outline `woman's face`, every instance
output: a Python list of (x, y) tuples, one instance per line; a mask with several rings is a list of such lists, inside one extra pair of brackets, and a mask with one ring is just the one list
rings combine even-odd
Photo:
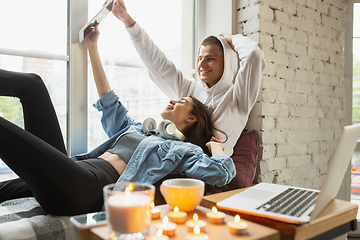
[(161, 114), (162, 118), (168, 120), (172, 121), (176, 126), (179, 131), (181, 131), (185, 129), (188, 125), (195, 121), (196, 121), (196, 117), (192, 114), (191, 113), (193, 106), (193, 101), (191, 97), (184, 97), (176, 101), (174, 100), (170, 100), (169, 104), (167, 106)]

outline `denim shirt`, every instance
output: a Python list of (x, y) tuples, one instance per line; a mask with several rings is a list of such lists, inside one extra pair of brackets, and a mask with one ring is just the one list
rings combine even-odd
[(157, 130), (146, 132), (142, 131), (142, 123), (136, 122), (127, 114), (127, 110), (119, 100), (118, 96), (112, 90), (101, 97), (93, 106), (103, 113), (101, 120), (102, 125), (109, 139), (89, 153), (73, 156), (72, 159), (77, 161), (92, 158), (96, 158), (114, 145), (119, 137), (123, 134), (129, 131), (134, 131), (149, 136), (140, 142), (129, 161), (125, 169), (117, 181), (117, 183), (130, 182), (135, 182), (154, 183), (169, 174), (181, 174), (191, 178), (199, 179), (211, 185), (215, 185), (220, 187), (229, 183), (234, 177), (236, 173), (235, 166), (231, 158), (225, 155), (220, 154), (210, 157), (204, 153), (200, 147), (188, 142), (183, 142), (179, 140), (172, 140), (163, 138), (159, 135)]

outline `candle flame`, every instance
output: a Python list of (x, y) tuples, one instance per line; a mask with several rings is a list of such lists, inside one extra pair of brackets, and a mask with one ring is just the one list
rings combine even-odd
[(198, 215), (195, 213), (194, 212), (193, 219), (194, 221), (198, 221)]
[(176, 206), (175, 205), (174, 210), (175, 213), (179, 212), (179, 210), (178, 206)]
[(199, 233), (200, 235), (200, 228), (197, 224), (194, 228), (194, 234), (198, 235)]
[(157, 236), (160, 237), (163, 235), (163, 229), (161, 228), (159, 228), (156, 233)]
[(233, 220), (237, 223), (240, 222), (240, 216), (238, 214), (235, 216), (235, 220)]
[(168, 217), (166, 216), (164, 216), (163, 221), (163, 223), (168, 223)]
[(125, 194), (126, 196), (130, 196), (130, 192), (132, 192), (134, 188), (133, 185), (133, 183), (130, 183), (126, 186), (125, 190)]
[(218, 212), (216, 207), (214, 205), (212, 208), (213, 213), (217, 214), (216, 213)]
[(154, 208), (155, 204), (154, 206), (154, 202), (151, 202), (151, 208)]

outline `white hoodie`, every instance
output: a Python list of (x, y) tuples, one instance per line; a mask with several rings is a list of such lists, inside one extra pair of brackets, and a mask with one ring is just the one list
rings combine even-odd
[[(262, 73), (265, 67), (265, 62), (262, 51), (258, 48), (257, 43), (241, 35), (235, 35), (232, 41), (236, 51), (236, 53), (231, 47), (229, 43), (222, 37), (217, 37), (221, 42), (224, 48), (224, 70), (222, 78), (215, 85), (209, 88), (204, 82), (186, 78), (154, 43), (143, 29), (136, 22), (135, 25), (127, 29), (127, 30), (138, 53), (148, 70), (149, 76), (158, 87), (171, 99), (178, 99), (182, 97), (194, 96), (206, 105), (212, 113), (212, 117), (215, 124), (215, 127), (225, 132), (228, 136), (228, 140), (224, 143), (226, 155), (231, 156), (233, 152), (233, 148), (242, 132), (248, 120), (249, 114), (257, 99), (261, 87)], [(225, 136), (218, 132), (217, 136), (224, 142)]]

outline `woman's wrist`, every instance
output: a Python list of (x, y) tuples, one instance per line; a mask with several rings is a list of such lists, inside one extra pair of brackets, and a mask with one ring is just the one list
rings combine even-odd
[(135, 21), (128, 13), (127, 16), (122, 20), (126, 28), (130, 28), (131, 27), (135, 24)]
[(98, 45), (96, 44), (92, 44), (92, 45), (88, 47), (89, 55), (93, 54), (94, 53), (98, 53)]

